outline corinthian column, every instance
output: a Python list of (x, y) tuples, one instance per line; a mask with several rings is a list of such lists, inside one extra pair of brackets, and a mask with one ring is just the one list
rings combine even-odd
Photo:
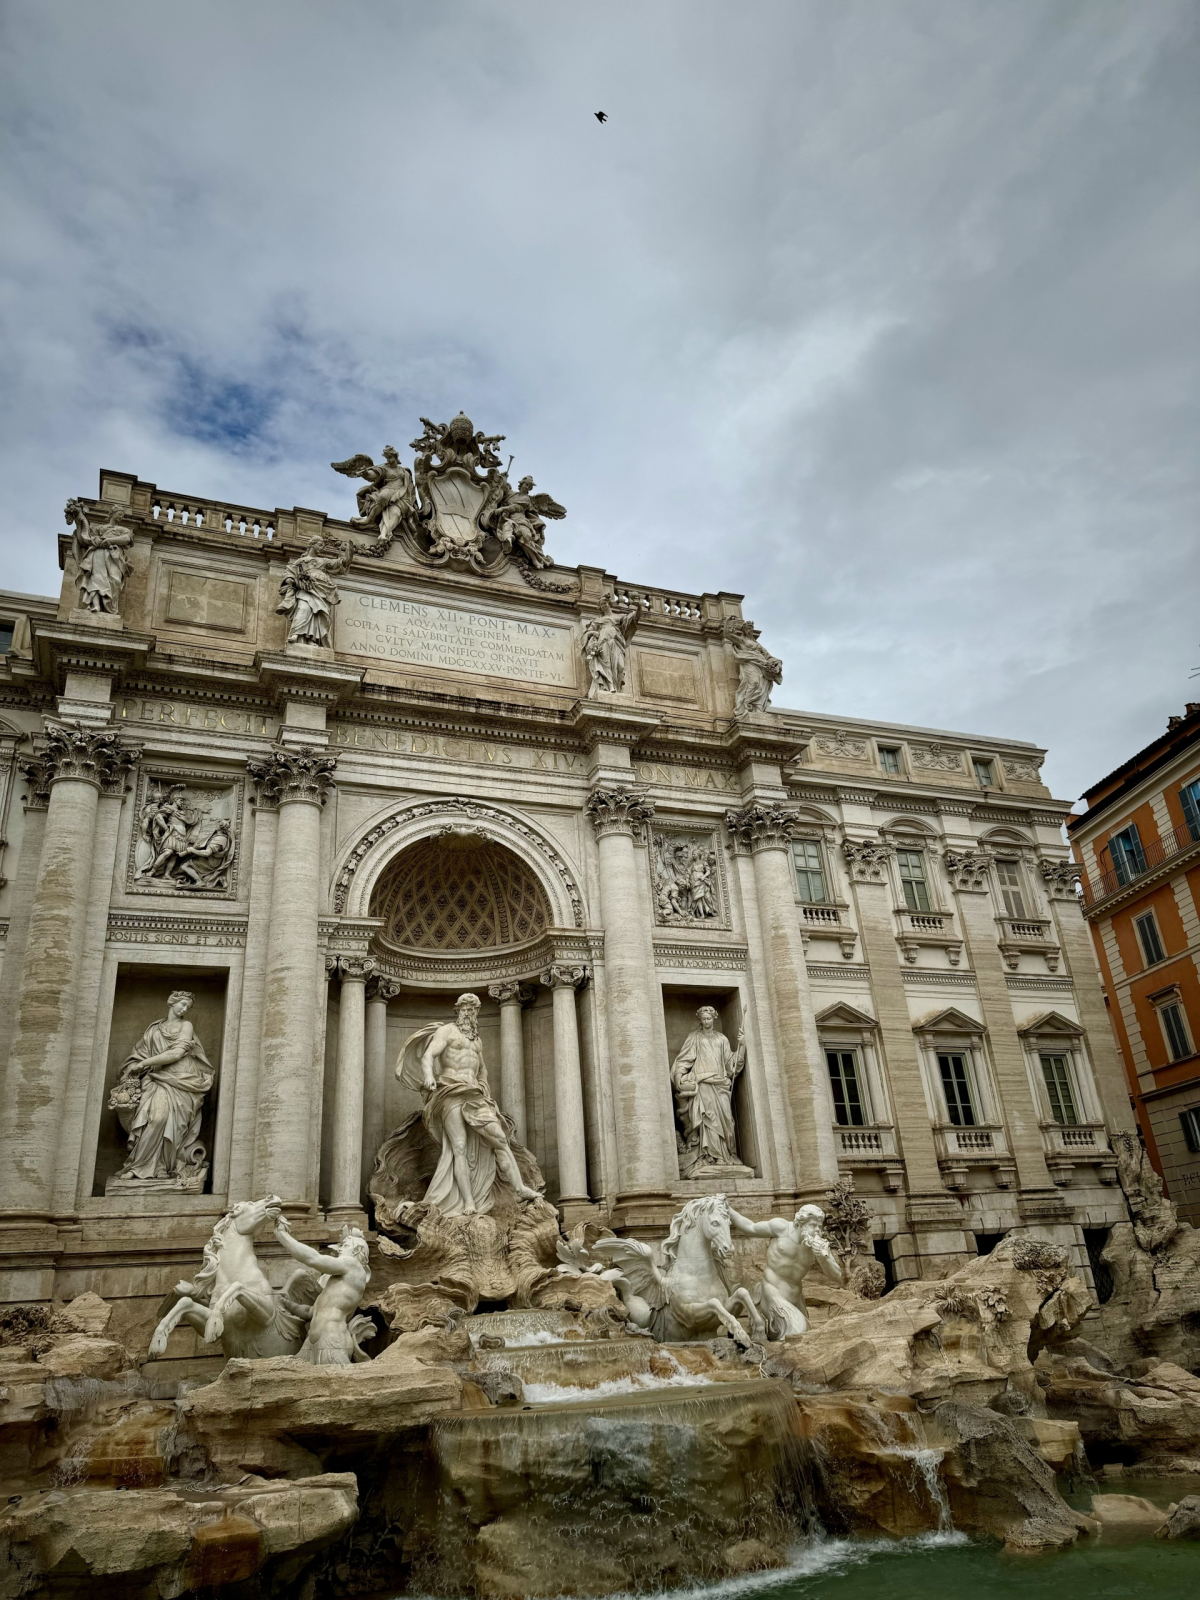
[(531, 991), (514, 980), (489, 986), (488, 994), (500, 1004), (500, 1107), (515, 1125), (518, 1143), (527, 1144), (522, 1019), (523, 1004), (531, 997)]
[(377, 974), (368, 979), (366, 987), (365, 1080), (362, 1140), (362, 1171), (364, 1185), (369, 1179), (377, 1153), (386, 1136), (387, 1028), (387, 1007), (390, 1000), (397, 997), (401, 990), (399, 980)]
[(310, 1169), (310, 1139), (313, 1107), (320, 1102), (321, 1085), (314, 1072), (314, 1032), (317, 1021), (318, 907), (320, 884), (320, 810), (327, 796), (336, 757), (276, 749), (265, 760), (248, 762), (248, 771), (258, 787), (258, 804), (279, 807), (269, 926), (257, 1103), (254, 1193), (279, 1195), (292, 1212), (308, 1211), (315, 1175)]
[(585, 1128), (575, 993), (588, 976), (587, 967), (557, 964), (541, 974), (541, 983), (552, 990), (554, 1045), (554, 1074), (560, 1204), (588, 1200)]
[(43, 844), (33, 895), (21, 972), (16, 991), (16, 1015), (0, 1122), (0, 1210), (46, 1215), (51, 1210), (56, 1161), (66, 1094), (80, 971), (83, 962), (87, 907), (92, 874), (99, 793), (102, 788), (120, 784), (139, 751), (122, 745), (116, 731), (87, 729), (78, 723), (48, 728), (40, 755), (42, 781), (50, 788)]
[(757, 803), (727, 814), (726, 821), (735, 848), (751, 852), (778, 1061), (791, 1115), (798, 1188), (814, 1191), (835, 1181), (838, 1173), (828, 1073), (819, 1043), (794, 886), (790, 844), (797, 823), (793, 811), (774, 803)]
[(665, 1080), (647, 1058), (653, 1034), (651, 1016), (651, 972), (647, 970), (646, 942), (641, 929), (633, 834), (652, 818), (654, 809), (642, 791), (607, 786), (592, 790), (586, 808), (595, 828), (598, 842), (601, 911), (605, 939), (604, 950), (609, 1052), (617, 1127), (621, 1195), (664, 1194), (675, 1175), (666, 1170), (663, 1098)]
[(361, 1213), (362, 1155), (365, 1092), (365, 986), (376, 965), (373, 959), (363, 956), (344, 956), (337, 959), (341, 983), (339, 1011), (337, 1063), (332, 1132), (332, 1163), (329, 1213)]

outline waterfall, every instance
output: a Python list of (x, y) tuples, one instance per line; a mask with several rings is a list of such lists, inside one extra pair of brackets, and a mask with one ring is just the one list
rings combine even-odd
[(794, 1396), (788, 1383), (757, 1378), (594, 1398), (584, 1389), (576, 1401), (457, 1414), (432, 1424), (424, 1470), (412, 1491), (418, 1514), (404, 1541), (414, 1558), (410, 1591), (459, 1595), (477, 1588), (481, 1569), (517, 1578), (529, 1594), (649, 1590), (728, 1578), (727, 1549), (752, 1539), (779, 1553), (817, 1527), (810, 1448), (796, 1436)]

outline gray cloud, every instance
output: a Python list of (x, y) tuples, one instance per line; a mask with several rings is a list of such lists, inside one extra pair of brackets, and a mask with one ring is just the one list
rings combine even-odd
[(433, 9), (358, 0), (180, 6), (46, 2), (3, 15), (3, 363), (0, 531), (8, 586), (50, 593), (62, 500), (92, 487), (100, 464), (136, 471), (166, 487), (264, 505), (303, 503), (346, 512), (353, 490), (327, 470), (329, 459), (413, 437), (418, 417), (468, 409), (570, 510), (552, 550), (649, 583), (738, 591), (787, 667), (782, 701), (808, 709), (1027, 737), (1051, 745), (1050, 781), (1072, 796), (1151, 737), (1185, 698), (1200, 646), (1195, 610), (1197, 11), (1193, 4), (781, 0), (732, 8), (699, 0), (579, 7), (468, 1)]

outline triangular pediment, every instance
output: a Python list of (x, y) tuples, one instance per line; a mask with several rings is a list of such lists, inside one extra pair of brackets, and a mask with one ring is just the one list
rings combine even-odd
[(1049, 1010), (1032, 1016), (1018, 1025), (1017, 1032), (1022, 1035), (1056, 1035), (1075, 1038), (1082, 1036), (1083, 1030), (1079, 1023), (1055, 1010)]
[(826, 1008), (815, 1017), (818, 1027), (828, 1028), (875, 1029), (878, 1025), (876, 1019), (846, 1002), (838, 1002)]
[(950, 1007), (939, 1011), (927, 1014), (911, 1024), (914, 1031), (924, 1033), (961, 1034), (965, 1033), (982, 1034), (986, 1031), (984, 1024), (955, 1007)]

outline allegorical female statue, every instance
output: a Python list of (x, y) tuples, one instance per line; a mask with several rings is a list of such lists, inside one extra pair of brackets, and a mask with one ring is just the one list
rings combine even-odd
[(81, 502), (73, 497), (65, 506), (65, 520), (74, 525), (72, 549), (76, 565), (76, 579), (80, 608), (98, 615), (119, 613), (121, 592), (131, 567), (128, 549), (133, 543), (133, 531), (118, 524), (120, 507), (111, 507), (105, 522), (93, 526)]
[(329, 540), (330, 549), (324, 536), (318, 536), (311, 541), (305, 552), (288, 563), (280, 587), (280, 603), (275, 609), (289, 618), (287, 642), (311, 644), (328, 647), (331, 640), (333, 609), (339, 602), (338, 591), (333, 579), (348, 569), (353, 552), (350, 541)]
[(736, 1051), (717, 1027), (718, 1015), (712, 1006), (701, 1006), (696, 1014), (699, 1025), (687, 1037), (670, 1070), (681, 1131), (680, 1168), (682, 1177), (697, 1175), (702, 1168), (740, 1166), (732, 1107), (732, 1089), (745, 1064), (745, 1046), (740, 1035)]
[(726, 623), (726, 637), (738, 662), (739, 676), (735, 702), (735, 715), (742, 716), (768, 710), (772, 687), (782, 683), (782, 662), (770, 654), (759, 641), (758, 631), (748, 622), (728, 619)]
[(641, 614), (633, 609), (621, 612), (614, 611), (611, 596), (605, 595), (598, 615), (587, 622), (583, 630), (581, 645), (582, 653), (590, 675), (589, 699), (603, 693), (620, 693), (624, 690), (629, 641)]
[(185, 1014), (195, 1002), (193, 994), (178, 990), (169, 997), (166, 1017), (150, 1025), (124, 1064), (109, 1099), (110, 1109), (116, 1110), (129, 1139), (129, 1154), (115, 1181), (121, 1185), (154, 1180), (158, 1187), (176, 1187), (189, 1191), (201, 1191), (207, 1173), (206, 1150), (198, 1139), (205, 1097), (212, 1088), (216, 1073)]

